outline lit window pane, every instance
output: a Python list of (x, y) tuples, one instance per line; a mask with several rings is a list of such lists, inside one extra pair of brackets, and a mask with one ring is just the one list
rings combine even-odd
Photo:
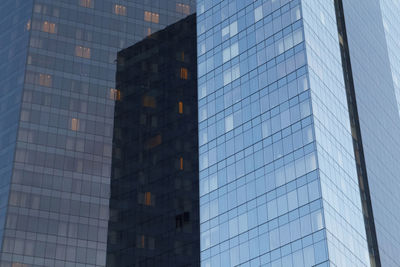
[(118, 4), (114, 5), (114, 13), (117, 15), (126, 16), (127, 14), (127, 9), (126, 7), (122, 5), (116, 5)]

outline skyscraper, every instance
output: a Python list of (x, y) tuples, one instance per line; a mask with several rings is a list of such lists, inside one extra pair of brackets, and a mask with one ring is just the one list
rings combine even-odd
[[(400, 126), (399, 1), (390, 0), (197, 0), (199, 198), (200, 214), (200, 259), (202, 267), (215, 266), (321, 267), (330, 266), (400, 266), (400, 204), (399, 190)], [(105, 266), (109, 209), (114, 103), (124, 96), (115, 85), (116, 53), (195, 11), (193, 0), (4, 0), (0, 4), (0, 267), (55, 266)], [(127, 259), (131, 251), (140, 258), (131, 265), (160, 263), (155, 240), (169, 225), (138, 222), (130, 219), (110, 221), (110, 249), (121, 256), (114, 261)], [(115, 209), (139, 208), (143, 219), (159, 199), (157, 188), (144, 183), (132, 191), (134, 195), (112, 200)], [(177, 230), (186, 228), (193, 218), (183, 204), (169, 214), (161, 211), (162, 216), (175, 216), (175, 230), (167, 235), (181, 237)], [(165, 254), (169, 265), (188, 259), (190, 246), (183, 251), (173, 244)], [(134, 163), (125, 170), (138, 180), (126, 183), (133, 187), (146, 180)], [(138, 150), (159, 143), (154, 149), (165, 149), (156, 133), (153, 138), (139, 143)], [(180, 157), (181, 149), (166, 152), (178, 158), (177, 167), (186, 166), (187, 155)], [(150, 95), (135, 103), (151, 107), (155, 102)], [(134, 133), (142, 137), (154, 136), (144, 128)], [(166, 227), (158, 232), (148, 229), (158, 225)], [(153, 163), (148, 158), (143, 162), (146, 168)], [(181, 186), (178, 174), (174, 185)], [(184, 102), (177, 109), (187, 110)], [(193, 204), (197, 201), (183, 193)], [(161, 126), (162, 136), (169, 134)], [(164, 169), (173, 172), (171, 164)], [(181, 71), (183, 77), (190, 72)]]
[(183, 267), (200, 265), (199, 193), (198, 164), (197, 81), (196, 16), (192, 15), (164, 29), (149, 36), (142, 41), (118, 53), (117, 78), (118, 100), (115, 105), (114, 135), (111, 183), (110, 215), (107, 255), (107, 266), (114, 267), (143, 266)]
[(397, 193), (400, 189), (398, 160), (400, 151), (400, 124), (398, 103), (398, 64), (396, 11), (400, 8), (396, 1), (324, 1), (302, 0), (226, 1), (199, 0), (197, 4), (198, 33), (200, 217), (202, 266), (395, 266), (399, 266), (399, 199)]
[(0, 4), (0, 130), (0, 155), (1, 199), (0, 234), (1, 242), (0, 267), (19, 266), (105, 266), (107, 235), (114, 104), (118, 94), (115, 88), (115, 61), (118, 51), (175, 22), (194, 11), (194, 0), (136, 0), (132, 1), (102, 0), (2, 0)]

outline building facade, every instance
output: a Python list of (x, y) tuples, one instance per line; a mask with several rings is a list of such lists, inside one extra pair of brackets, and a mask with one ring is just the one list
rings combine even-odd
[(374, 256), (378, 256), (375, 266), (399, 266), (400, 236), (397, 230), (400, 226), (398, 209), (400, 209), (398, 191), (400, 187), (399, 179), (400, 175), (400, 168), (398, 161), (400, 154), (400, 124), (398, 98), (399, 64), (398, 36), (399, 29), (398, 18), (395, 14), (400, 11), (400, 4), (395, 1), (343, 1), (344, 19), (345, 17), (350, 60), (352, 69), (353, 84), (358, 111), (360, 136), (365, 164), (364, 172), (368, 182), (370, 203), (374, 222), (376, 244), (378, 248), (374, 248)]
[(107, 256), (107, 266), (123, 267), (134, 266), (162, 266), (169, 267), (200, 266), (199, 191), (198, 166), (197, 81), (196, 16), (192, 15), (152, 35), (140, 42), (118, 53), (117, 78), (118, 100), (115, 105), (114, 134), (111, 185), (110, 215)]
[(117, 95), (115, 87), (116, 58), (118, 51), (141, 40), (146, 36), (165, 27), (194, 12), (194, 0), (133, 0), (5, 0), (0, 2), (0, 84), (0, 140), (0, 173), (1, 181), (0, 234), (1, 240), (0, 267), (19, 266), (106, 266), (107, 229), (108, 225), (114, 105)]
[(396, 11), (400, 7), (391, 1), (328, 1), (304, 0), (223, 1), (199, 0), (197, 4), (198, 33), (200, 217), (202, 266), (386, 266), (398, 266), (399, 243), (398, 228), (398, 206), (399, 172), (397, 163), (400, 154), (399, 111), (396, 99), (398, 79), (398, 64)]

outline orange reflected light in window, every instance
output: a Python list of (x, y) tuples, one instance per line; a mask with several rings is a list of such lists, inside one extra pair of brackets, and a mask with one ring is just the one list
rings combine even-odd
[(79, 127), (79, 119), (75, 118), (72, 118), (71, 121), (71, 130), (76, 131), (78, 131)]
[(159, 14), (157, 13), (146, 11), (144, 13), (144, 20), (148, 22), (159, 23)]
[(143, 234), (141, 237), (141, 248), (144, 248), (145, 246), (145, 237)]
[(183, 162), (183, 157), (180, 157), (180, 170), (183, 170), (184, 169)]
[(186, 80), (188, 79), (188, 70), (186, 68), (182, 67), (180, 70), (180, 78)]
[(42, 25), (42, 31), (49, 33), (56, 33), (56, 27), (55, 23), (51, 23), (47, 21), (44, 21)]
[(145, 192), (145, 205), (147, 206), (151, 206), (151, 196), (152, 198), (151, 192)]
[(92, 57), (91, 56), (91, 49), (86, 47), (80, 46), (76, 46), (75, 51), (75, 55), (79, 57), (88, 58)]
[(114, 7), (114, 13), (117, 15), (126, 16), (127, 12), (127, 8), (125, 6), (116, 4)]
[(156, 101), (154, 97), (150, 96), (143, 96), (143, 105), (144, 107), (148, 107), (155, 108), (156, 106)]
[(121, 99), (121, 94), (120, 90), (113, 88), (111, 88), (110, 91), (110, 99), (117, 101), (120, 101)]
[(180, 13), (182, 13), (188, 15), (190, 14), (190, 6), (185, 4), (179, 3), (177, 3), (176, 6), (176, 11)]
[(48, 74), (39, 74), (39, 85), (49, 87), (53, 86), (52, 85), (52, 76)]
[(93, 8), (93, 0), (80, 0), (79, 3), (80, 6), (88, 8)]
[(150, 138), (147, 142), (147, 148), (151, 148), (150, 149), (155, 147), (161, 144), (162, 142), (162, 137), (161, 135), (157, 135), (157, 136)]
[(181, 100), (179, 103), (179, 114), (183, 114), (183, 103)]

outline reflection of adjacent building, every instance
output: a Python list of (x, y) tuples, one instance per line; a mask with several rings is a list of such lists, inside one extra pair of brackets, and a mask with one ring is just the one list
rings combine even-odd
[[(115, 113), (112, 170), (110, 212), (107, 265), (120, 267), (129, 266), (199, 266), (199, 225), (198, 164), (197, 97), (196, 22), (193, 15), (152, 35), (131, 47), (121, 51), (118, 55), (117, 84), (114, 94), (116, 100)], [(159, 19), (148, 14), (149, 19)]]

